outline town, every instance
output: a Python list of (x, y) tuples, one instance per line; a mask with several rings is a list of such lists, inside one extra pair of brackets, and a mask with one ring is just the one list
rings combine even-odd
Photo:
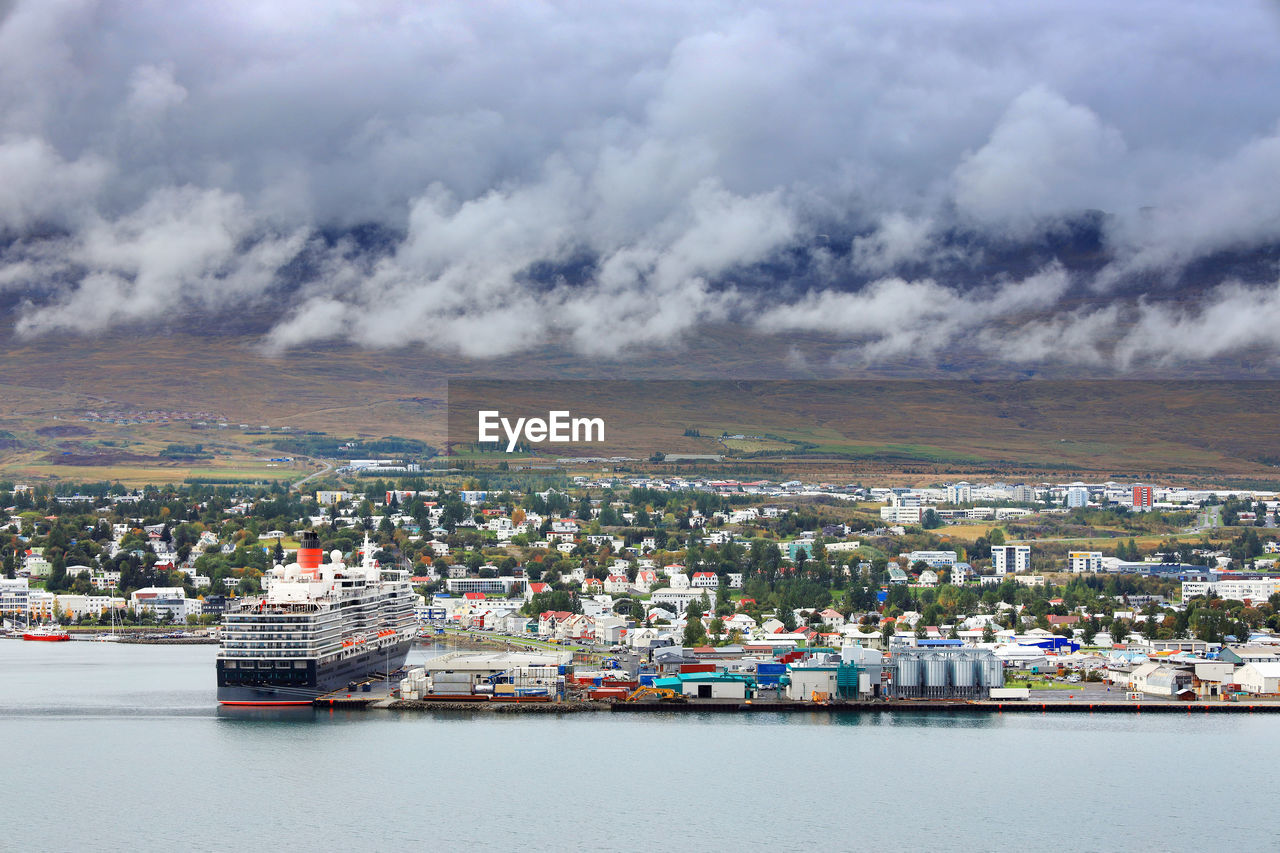
[(261, 592), (272, 581), (271, 567), (291, 560), (302, 531), (315, 530), (324, 551), (355, 555), (367, 535), (377, 563), (407, 571), (419, 596), (416, 612), (424, 640), (499, 648), (493, 653), (454, 651), (409, 674), (396, 692), (406, 700), (514, 695), (617, 701), (665, 700), (830, 702), (923, 699), (1101, 701), (1106, 698), (1233, 701), (1280, 698), (1280, 551), (1275, 528), (1280, 496), (1273, 492), (1174, 488), (1142, 483), (943, 483), (916, 488), (600, 474), (538, 478), (521, 488), (514, 474), (431, 483), (408, 468), (394, 481), (372, 476), (389, 468), (352, 460), (347, 481), (324, 481), (310, 490), (190, 484), (130, 490), (118, 484), (42, 485), (0, 484), (7, 520), (1, 546), (0, 610), (8, 630), (40, 623), (64, 624), (78, 634), (170, 630), (215, 637), (227, 601)]

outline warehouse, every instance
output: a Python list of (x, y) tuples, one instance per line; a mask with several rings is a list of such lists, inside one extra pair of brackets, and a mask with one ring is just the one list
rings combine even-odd
[(748, 698), (748, 677), (744, 675), (718, 672), (689, 672), (670, 677), (655, 679), (654, 687), (674, 690), (687, 697), (703, 699), (733, 699), (742, 700)]
[(451, 652), (427, 661), (422, 665), (428, 680), (429, 692), (439, 695), (454, 695), (493, 692), (493, 686), (498, 683), (513, 684), (523, 687), (543, 687), (549, 693), (558, 692), (558, 683), (564, 667), (572, 661), (572, 652), (524, 653), (507, 652), (490, 654), (480, 653)]
[(1257, 662), (1243, 665), (1235, 671), (1235, 680), (1245, 692), (1253, 694), (1280, 694), (1280, 662)]

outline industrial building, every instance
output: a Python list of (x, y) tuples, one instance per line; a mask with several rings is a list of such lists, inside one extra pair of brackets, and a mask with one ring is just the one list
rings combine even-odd
[(427, 661), (422, 666), (426, 678), (425, 693), (435, 695), (468, 695), (480, 693), (501, 693), (500, 685), (508, 685), (517, 693), (552, 695), (562, 693), (564, 669), (572, 660), (572, 652), (522, 653), (509, 652), (488, 654), (484, 653), (451, 652)]
[(751, 697), (754, 693), (749, 676), (740, 674), (719, 672), (688, 672), (669, 677), (655, 679), (653, 683), (656, 688), (673, 690), (687, 697), (703, 699), (730, 699), (743, 700)]
[(899, 698), (988, 698), (991, 689), (1004, 687), (1004, 668), (1002, 662), (988, 649), (931, 649), (903, 648), (893, 650), (889, 666), (890, 676), (890, 695)]

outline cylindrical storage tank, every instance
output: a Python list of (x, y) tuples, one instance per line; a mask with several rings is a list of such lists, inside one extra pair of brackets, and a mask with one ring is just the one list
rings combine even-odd
[(1003, 687), (1004, 683), (1004, 669), (1002, 661), (993, 655), (988, 658), (981, 661), (981, 665), (983, 677), (983, 686), (989, 688), (996, 688)]
[(975, 686), (975, 661), (966, 655), (956, 655), (951, 662), (951, 682), (957, 690), (969, 690)]
[(949, 662), (945, 656), (939, 655), (932, 655), (924, 659), (924, 683), (929, 695), (935, 695), (939, 692), (944, 691), (948, 684), (948, 676)]
[(896, 660), (895, 688), (917, 688), (920, 684), (920, 661), (914, 657), (898, 656)]

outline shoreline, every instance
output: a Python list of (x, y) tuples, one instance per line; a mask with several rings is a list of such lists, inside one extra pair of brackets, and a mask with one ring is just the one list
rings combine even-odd
[(859, 702), (839, 703), (708, 701), (672, 702), (668, 701), (614, 702), (586, 700), (569, 700), (561, 702), (512, 702), (454, 698), (408, 700), (380, 697), (349, 696), (318, 699), (312, 703), (316, 708), (365, 710), (479, 712), (552, 714), (594, 712), (625, 713), (713, 713), (717, 714), (800, 713), (854, 714), (873, 713), (933, 714), (942, 713), (979, 714), (1029, 713), (1122, 714), (1180, 714), (1184, 715), (1280, 713), (1280, 701), (1230, 702), (1115, 701), (1111, 702), (997, 701), (956, 702), (952, 701)]

